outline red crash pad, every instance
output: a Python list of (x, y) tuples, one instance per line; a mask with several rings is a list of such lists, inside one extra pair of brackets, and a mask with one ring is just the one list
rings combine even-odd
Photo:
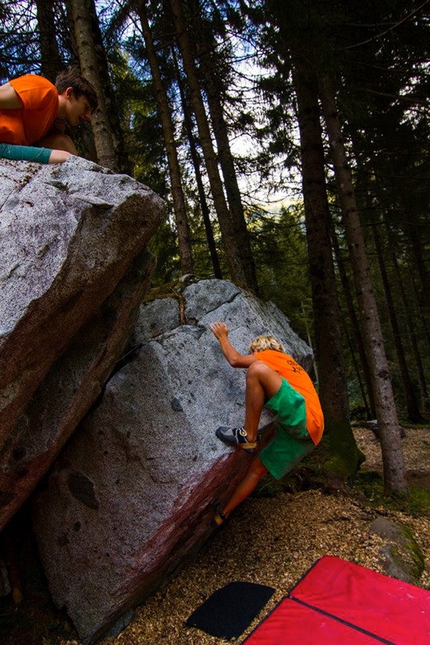
[(248, 645), (312, 645), (331, 645), (338, 642), (344, 645), (376, 645), (381, 642), (390, 645), (430, 645), (430, 592), (363, 567), (332, 556), (325, 556), (314, 565), (303, 578), (244, 642)]
[(371, 636), (352, 630), (347, 626), (331, 617), (322, 615), (314, 610), (304, 606), (287, 597), (275, 609), (246, 641), (246, 645), (371, 645), (375, 645), (375, 639)]

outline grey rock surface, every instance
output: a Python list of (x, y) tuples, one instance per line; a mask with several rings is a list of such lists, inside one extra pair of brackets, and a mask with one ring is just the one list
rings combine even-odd
[(150, 239), (165, 215), (164, 202), (151, 191), (126, 175), (117, 175), (82, 158), (72, 157), (65, 164), (44, 166), (0, 160), (0, 250), (0, 445), (4, 442), (49, 369), (76, 333), (112, 292), (132, 261)]
[(0, 471), (0, 531), (32, 491), (83, 417), (100, 394), (105, 382), (128, 342), (142, 299), (148, 288), (155, 261), (146, 250), (146, 244), (165, 216), (164, 202), (146, 187), (126, 176), (115, 174), (81, 158), (74, 157), (57, 167), (0, 160)]
[[(245, 372), (228, 366), (209, 327), (211, 322), (222, 320), (229, 324), (231, 341), (244, 352), (252, 338), (261, 333), (274, 331), (292, 355), (304, 365), (311, 363), (311, 351), (292, 331), (286, 318), (272, 305), (265, 305), (227, 281), (207, 280), (189, 286), (183, 292), (183, 301), (176, 300), (177, 315), (172, 314), (172, 298), (142, 305), (132, 341), (141, 343), (140, 351), (108, 381), (100, 404), (84, 421), (57, 462), (45, 490), (40, 493), (34, 505), (34, 526), (41, 556), (54, 600), (58, 606), (66, 608), (84, 643), (93, 643), (128, 611), (156, 589), (202, 546), (211, 533), (210, 519), (217, 504), (225, 501), (244, 474), (252, 456), (227, 448), (213, 434), (218, 425), (243, 423)], [(164, 308), (175, 327), (154, 337), (157, 322), (151, 316), (164, 320)], [(272, 420), (268, 413), (262, 417), (261, 427), (268, 433), (273, 428)], [(185, 304), (185, 324), (177, 325), (179, 310)]]
[(145, 249), (134, 260), (125, 275), (96, 313), (76, 334), (63, 353), (53, 365), (38, 388), (0, 451), (0, 490), (2, 494), (0, 501), (0, 530), (4, 527), (46, 473), (61, 449), (99, 396), (106, 381), (125, 351), (143, 298), (149, 287), (155, 260)]

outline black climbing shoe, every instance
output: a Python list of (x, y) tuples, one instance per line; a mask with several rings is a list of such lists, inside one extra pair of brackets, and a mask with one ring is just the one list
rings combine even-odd
[(233, 428), (224, 426), (220, 427), (216, 430), (216, 436), (222, 441), (226, 444), (230, 446), (238, 446), (244, 450), (249, 453), (254, 453), (257, 446), (257, 441), (251, 442), (248, 441), (247, 434), (243, 427), (239, 428)]

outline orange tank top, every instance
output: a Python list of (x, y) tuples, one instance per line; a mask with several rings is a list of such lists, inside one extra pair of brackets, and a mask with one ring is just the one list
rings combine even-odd
[(317, 445), (321, 439), (324, 428), (324, 419), (319, 398), (314, 386), (307, 372), (290, 356), (282, 352), (271, 350), (264, 350), (253, 355), (277, 372), (281, 377), (285, 378), (292, 387), (304, 397), (306, 404), (306, 427), (315, 445)]
[(18, 145), (30, 145), (36, 143), (50, 131), (58, 114), (58, 91), (52, 83), (43, 77), (29, 74), (13, 79), (10, 83), (19, 96), (23, 104), (23, 108), (7, 110), (0, 110), (0, 143), (6, 143)]

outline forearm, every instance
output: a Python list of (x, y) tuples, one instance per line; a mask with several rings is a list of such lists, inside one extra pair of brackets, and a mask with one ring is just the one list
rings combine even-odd
[(241, 366), (237, 364), (242, 360), (242, 356), (231, 344), (227, 337), (218, 338), (219, 343), (223, 354), (225, 358), (229, 363), (232, 367)]
[(240, 353), (233, 347), (228, 338), (228, 328), (224, 323), (216, 322), (211, 325), (211, 329), (219, 342), (223, 355), (232, 367), (246, 368), (257, 359), (251, 355), (244, 355)]

